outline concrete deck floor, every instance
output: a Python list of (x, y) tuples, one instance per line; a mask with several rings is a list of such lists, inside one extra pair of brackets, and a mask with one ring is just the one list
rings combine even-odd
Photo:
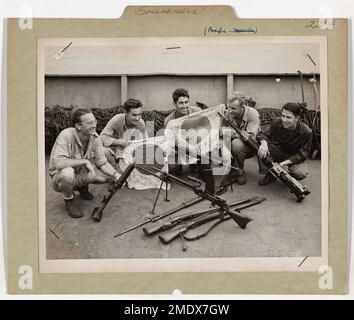
[[(307, 160), (310, 175), (302, 183), (307, 185), (311, 193), (302, 203), (297, 203), (296, 199), (280, 181), (265, 187), (258, 186), (257, 182), (259, 178), (256, 157), (246, 161), (247, 184), (243, 186), (234, 185), (234, 192), (229, 191), (222, 196), (229, 202), (254, 195), (267, 197), (266, 201), (256, 206), (246, 209), (242, 213), (248, 215), (254, 219), (245, 230), (240, 229), (232, 220), (220, 224), (204, 238), (188, 243), (188, 250), (183, 252), (180, 238), (168, 245), (162, 244), (156, 235), (150, 238), (145, 236), (141, 228), (114, 239), (113, 235), (146, 219), (146, 215), (152, 207), (156, 195), (157, 189), (141, 191), (125, 189), (118, 191), (106, 208), (101, 223), (96, 223), (91, 220), (92, 210), (102, 199), (107, 192), (107, 185), (90, 185), (90, 191), (95, 195), (95, 199), (90, 201), (79, 200), (86, 217), (79, 219), (73, 219), (66, 213), (62, 196), (53, 191), (47, 180), (46, 189), (46, 229), (47, 259), (92, 259), (137, 258), (244, 257), (301, 257), (321, 255), (321, 179), (320, 171), (321, 162), (317, 160)], [(197, 197), (193, 193), (173, 184), (169, 196), (170, 202), (165, 202), (161, 193), (156, 212), (161, 213), (180, 204), (184, 201)], [(209, 202), (205, 201), (193, 207), (180, 211), (176, 215), (209, 207)]]

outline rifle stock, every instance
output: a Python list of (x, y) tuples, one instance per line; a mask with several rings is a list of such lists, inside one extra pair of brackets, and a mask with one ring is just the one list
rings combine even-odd
[(146, 236), (150, 236), (155, 234), (164, 230), (167, 230), (173, 227), (173, 225), (171, 222), (163, 223), (155, 222), (152, 226), (148, 227), (144, 227), (143, 230), (143, 231)]
[(245, 229), (247, 225), (252, 219), (245, 216), (241, 215), (237, 213), (233, 210), (232, 209), (228, 209), (224, 211), (241, 227), (239, 228)]
[(180, 228), (182, 229), (171, 231), (173, 232), (168, 232), (162, 235), (159, 235), (159, 237), (160, 241), (164, 244), (168, 244), (185, 232), (188, 230), (185, 228)]
[(206, 223), (210, 221), (214, 220), (220, 217), (220, 216), (221, 215), (218, 213), (210, 215), (200, 217), (200, 218), (185, 224), (186, 225), (176, 230), (173, 230), (169, 232), (167, 232), (159, 236), (160, 241), (164, 244), (167, 244), (171, 242), (179, 236), (181, 235), (189, 229), (195, 228), (197, 226), (202, 223)]

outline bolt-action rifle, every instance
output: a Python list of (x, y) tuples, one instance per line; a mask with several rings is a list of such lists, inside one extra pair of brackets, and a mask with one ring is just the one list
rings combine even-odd
[[(127, 233), (137, 229), (147, 224), (152, 223), (156, 223), (156, 222), (182, 210), (188, 208), (205, 200), (206, 199), (204, 199), (200, 197), (195, 198), (185, 202), (183, 202), (178, 206), (163, 213), (153, 216), (152, 216), (141, 222), (125, 230), (114, 235), (114, 238), (116, 238)], [(217, 191), (217, 195), (223, 193), (228, 185), (225, 185)]]
[[(205, 216), (203, 215), (214, 213), (220, 211), (218, 210), (220, 209), (216, 208), (209, 209), (211, 208), (199, 211), (190, 213), (186, 213), (172, 218), (168, 221), (163, 223), (156, 223), (148, 227), (143, 228), (144, 235), (151, 236), (157, 233), (172, 229), (172, 228), (181, 223), (185, 221), (189, 221), (194, 219), (200, 216)], [(230, 204), (230, 207), (233, 207), (242, 204), (250, 202), (258, 198), (256, 197), (250, 197), (248, 198), (242, 199), (237, 201)]]
[[(171, 242), (175, 239), (179, 237), (186, 240), (191, 241), (199, 239), (205, 236), (215, 227), (219, 224), (230, 219), (231, 217), (230, 215), (221, 217), (216, 213), (208, 213), (210, 214), (205, 214), (194, 219), (188, 222), (181, 227), (159, 235), (159, 239), (163, 244), (167, 244)], [(187, 235), (188, 230), (194, 229), (202, 225), (214, 220), (216, 221), (206, 232), (198, 234), (192, 237)], [(253, 200), (237, 207), (236, 209), (239, 211), (250, 207), (258, 204), (266, 200), (265, 198), (261, 198), (255, 197)], [(184, 249), (185, 252), (185, 246)]]

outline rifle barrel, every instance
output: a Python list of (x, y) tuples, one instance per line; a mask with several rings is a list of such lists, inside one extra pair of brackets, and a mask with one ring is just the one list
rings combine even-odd
[(199, 197), (198, 198), (192, 199), (184, 203), (183, 203), (179, 206), (164, 213), (148, 219), (132, 227), (114, 235), (114, 239), (120, 236), (136, 229), (151, 222), (155, 222), (166, 217), (171, 215), (181, 210), (192, 206), (203, 201), (204, 201), (204, 199)]
[(108, 193), (110, 194), (105, 195), (101, 203), (101, 207), (95, 207), (93, 211), (91, 216), (92, 220), (96, 222), (100, 222), (102, 218), (103, 212), (107, 205), (110, 200), (117, 191), (117, 190), (121, 189), (129, 176), (134, 169), (136, 164), (132, 163), (127, 166), (127, 167), (119, 178), (115, 183), (114, 188)]
[[(192, 213), (188, 213), (181, 215), (175, 217), (165, 223), (155, 224), (153, 224), (150, 228), (148, 227), (143, 228), (143, 231), (146, 236), (151, 236), (159, 232), (165, 231), (171, 229), (175, 226), (184, 221), (193, 219), (202, 216), (217, 212), (221, 209), (218, 208), (214, 208), (210, 209), (207, 209), (199, 211)], [(230, 204), (230, 207), (238, 206), (239, 205), (253, 201), (257, 199), (257, 197), (251, 197), (243, 199), (234, 202)], [(239, 208), (236, 209), (239, 210)]]

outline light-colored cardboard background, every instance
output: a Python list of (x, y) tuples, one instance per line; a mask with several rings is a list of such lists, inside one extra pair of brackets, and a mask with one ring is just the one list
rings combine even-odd
[[(12, 293), (26, 293), (18, 289), (18, 268), (22, 265), (31, 265), (34, 271), (33, 289), (30, 293), (168, 293), (177, 288), (186, 293), (345, 293), (347, 286), (347, 233), (348, 213), (347, 184), (348, 167), (347, 158), (348, 116), (347, 104), (347, 20), (336, 19), (334, 30), (306, 29), (309, 20), (236, 20), (232, 9), (225, 7), (206, 7), (198, 16), (186, 14), (166, 14), (137, 16), (135, 12), (136, 8), (129, 7), (120, 20), (34, 19), (34, 30), (21, 30), (18, 26), (18, 19), (10, 19), (8, 23), (8, 103), (7, 180), (8, 208), (8, 290)], [(103, 37), (166, 36), (202, 36), (205, 26), (214, 25), (233, 27), (236, 23), (239, 28), (258, 27), (258, 35), (271, 36), (278, 35), (326, 35), (328, 43), (328, 77), (329, 133), (329, 190), (330, 194), (329, 227), (329, 263), (333, 270), (333, 290), (323, 291), (319, 289), (318, 282), (321, 275), (317, 273), (200, 273), (84, 274), (38, 275), (37, 177), (36, 74), (36, 39), (46, 37)]]

